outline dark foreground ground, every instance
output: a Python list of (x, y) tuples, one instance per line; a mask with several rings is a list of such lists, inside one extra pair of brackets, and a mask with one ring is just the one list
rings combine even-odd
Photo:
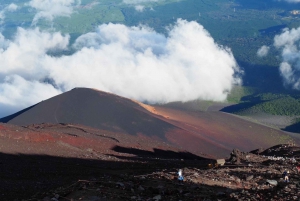
[[(63, 124), (41, 124), (25, 126), (18, 126), (6, 124), (0, 124), (0, 163), (1, 167), (0, 176), (0, 200), (72, 200), (101, 201), (140, 200), (253, 200), (299, 200), (299, 185), (300, 179), (295, 168), (300, 156), (299, 152), (300, 148), (293, 144), (287, 145), (280, 145), (264, 150), (257, 150), (252, 153), (243, 153), (237, 150), (228, 155), (226, 165), (219, 167), (215, 167), (215, 160), (209, 159), (209, 155), (195, 155), (161, 140), (141, 135), (134, 136), (129, 134), (91, 128), (79, 125)], [(291, 172), (291, 180), (288, 184), (282, 181), (282, 172), (286, 169)], [(180, 183), (177, 179), (177, 169), (183, 169), (185, 180)]]
[[(37, 165), (36, 172), (44, 176), (44, 180), (38, 182), (39, 179), (34, 172), (27, 175), (31, 188), (36, 190), (36, 194), (24, 200), (58, 200), (67, 201), (71, 200), (100, 201), (143, 200), (197, 200), (201, 201), (206, 200), (288, 200), (300, 200), (300, 177), (296, 169), (300, 148), (290, 145), (279, 145), (265, 150), (257, 150), (252, 153), (244, 153), (234, 149), (224, 166), (215, 167), (213, 161), (199, 158), (189, 159), (177, 159), (170, 157), (160, 158), (150, 157), (123, 157), (122, 162), (106, 161), (94, 161), (71, 159), (47, 158), (43, 158), (43, 165)], [(282, 175), (284, 170), (290, 170), (290, 182), (284, 182)], [(183, 182), (177, 180), (177, 172), (179, 168), (183, 168), (183, 173), (185, 178)], [(60, 187), (43, 191), (40, 187), (46, 184), (56, 186), (62, 184)], [(19, 196), (10, 194), (8, 201)], [(209, 167), (209, 163), (214, 166)], [(41, 170), (46, 171), (42, 174)], [(36, 183), (32, 183), (35, 179)]]

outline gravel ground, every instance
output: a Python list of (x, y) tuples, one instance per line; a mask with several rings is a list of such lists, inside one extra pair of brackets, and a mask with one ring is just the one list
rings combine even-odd
[[(210, 166), (202, 161), (166, 160), (164, 164), (159, 160), (148, 161), (144, 164), (156, 168), (156, 170), (146, 171), (141, 169), (129, 170), (120, 170), (113, 173), (106, 172), (96, 177), (89, 180), (79, 180), (65, 187), (58, 188), (56, 190), (35, 196), (30, 200), (56, 200), (69, 201), (67, 200), (104, 201), (139, 200), (143, 201), (168, 200), (206, 201), (235, 200), (259, 200), (263, 201), (268, 200), (300, 200), (300, 178), (296, 168), (298, 158), (300, 155), (300, 147), (288, 145), (278, 145), (263, 151), (252, 151), (258, 154), (240, 152), (239, 150), (234, 150), (224, 166)], [(290, 182), (284, 182), (282, 174), (284, 170), (290, 170)], [(184, 177), (184, 181), (177, 181), (177, 174), (178, 168), (182, 168)]]

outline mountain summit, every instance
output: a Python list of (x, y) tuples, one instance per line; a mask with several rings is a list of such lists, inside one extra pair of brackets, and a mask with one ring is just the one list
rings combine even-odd
[(76, 88), (72, 90), (39, 103), (7, 117), (0, 119), (0, 122), (18, 125), (24, 125), (46, 123), (55, 123), (78, 124), (100, 129), (121, 132), (134, 135), (139, 134), (143, 134), (148, 136), (155, 135), (160, 137), (164, 137), (164, 133), (167, 129), (174, 128), (174, 126), (155, 117), (153, 117), (153, 113), (150, 112), (143, 107), (138, 102), (109, 93), (87, 88)]

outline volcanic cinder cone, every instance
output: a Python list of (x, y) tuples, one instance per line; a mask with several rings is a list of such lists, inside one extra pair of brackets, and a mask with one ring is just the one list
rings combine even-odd
[(291, 136), (282, 131), (251, 122), (236, 116), (217, 111), (209, 112), (196, 112), (169, 108), (162, 106), (149, 106), (133, 100), (118, 96), (113, 94), (85, 88), (77, 88), (39, 103), (7, 117), (0, 119), (0, 122), (17, 125), (24, 125), (46, 123), (57, 124), (55, 123), (76, 124), (132, 136), (138, 141), (140, 136), (153, 139), (173, 145), (179, 149), (188, 151), (197, 154), (206, 154), (209, 156), (221, 157), (228, 156), (234, 147), (244, 151), (249, 151), (259, 147), (269, 147), (281, 143), (286, 143), (292, 140), (297, 143), (300, 139)]
[(136, 102), (125, 98), (108, 93), (86, 88), (75, 88), (75, 89), (41, 102), (35, 105), (25, 109), (17, 113), (4, 118), (0, 119), (1, 122), (17, 125), (24, 125), (44, 123), (59, 123), (78, 124), (100, 129), (104, 129), (114, 131), (123, 132), (134, 135), (139, 134), (140, 133), (149, 136), (153, 135), (164, 138), (164, 132), (169, 129), (174, 128), (174, 126), (170, 124), (152, 116), (151, 113)]

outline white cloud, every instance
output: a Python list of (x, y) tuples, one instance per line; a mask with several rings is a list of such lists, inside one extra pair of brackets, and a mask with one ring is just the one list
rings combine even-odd
[[(118, 24), (105, 24), (98, 27), (96, 32), (85, 34), (78, 38), (73, 46), (75, 54), (56, 57), (50, 56), (47, 52), (56, 50), (67, 49), (69, 37), (58, 33), (50, 33), (42, 32), (38, 29), (27, 30), (19, 28), (16, 36), (13, 41), (6, 42), (4, 38), (2, 48), (0, 52), (0, 107), (7, 105), (19, 109), (20, 105), (26, 107), (57, 94), (76, 87), (86, 87), (95, 88), (142, 101), (156, 102), (185, 101), (197, 99), (216, 100), (224, 100), (231, 89), (233, 84), (239, 82), (239, 78), (233, 75), (239, 70), (230, 49), (217, 45), (209, 34), (202, 26), (195, 22), (190, 22), (179, 20), (171, 29), (167, 37), (146, 27), (128, 27)], [(55, 82), (56, 90), (52, 85), (44, 83), (45, 78)]]
[(123, 0), (123, 3), (128, 4), (137, 4), (148, 3), (153, 2), (166, 1), (164, 0)]
[[(63, 36), (59, 33), (49, 34), (51, 33), (41, 32), (38, 28), (34, 29), (26, 30), (19, 27), (14, 41), (3, 41), (4, 48), (0, 49), (0, 62), (2, 67), (0, 69), (0, 78), (3, 78), (4, 76), (16, 74), (26, 79), (35, 80), (41, 79), (47, 75), (45, 70), (43, 67), (43, 58), (47, 56), (47, 52), (52, 51), (66, 49), (69, 41), (69, 36)], [(0, 47), (3, 45), (1, 43)]]
[(1, 19), (0, 23), (2, 24), (4, 19), (5, 19), (5, 13), (8, 12), (13, 12), (17, 10), (19, 8), (16, 4), (12, 3), (11, 4), (7, 6), (2, 10), (0, 12), (0, 19)]
[(56, 17), (62, 16), (69, 17), (73, 12), (73, 7), (81, 3), (80, 0), (32, 0), (27, 4), (32, 8), (36, 9), (37, 12), (33, 19), (32, 24), (34, 25), (41, 19), (45, 19), (51, 21)]
[(139, 12), (143, 12), (145, 8), (144, 6), (140, 5), (136, 5), (135, 8), (135, 10)]
[(285, 62), (282, 62), (280, 65), (280, 71), (281, 75), (285, 78), (287, 84), (291, 84), (295, 83), (295, 82), (293, 74), (293, 70), (289, 63)]
[(274, 46), (282, 51), (282, 62), (279, 69), (282, 76), (284, 80), (285, 84), (290, 85), (295, 89), (296, 89), (300, 90), (300, 52), (299, 48), (300, 32), (300, 27), (297, 29), (284, 29), (282, 33), (280, 35), (276, 35), (274, 39)]
[[(135, 10), (139, 12), (143, 12), (145, 10), (145, 6), (144, 5), (148, 3), (159, 2), (163, 2), (166, 0), (123, 0), (123, 3), (128, 4), (134, 6)], [(152, 7), (148, 8), (152, 11), (154, 11), (154, 9)]]
[[(52, 85), (44, 83), (34, 80), (26, 80), (18, 75), (11, 75), (5, 77), (4, 82), (0, 84), (0, 90), (1, 94), (0, 99), (0, 105), (4, 106), (4, 108), (8, 106), (9, 107), (20, 110), (33, 104), (49, 98), (53, 96), (57, 95), (62, 92), (56, 89)], [(8, 113), (3, 115), (8, 115)]]
[(300, 1), (300, 0), (283, 0), (290, 3), (299, 3)]
[(270, 47), (263, 45), (265, 46), (263, 46), (257, 51), (257, 55), (260, 57), (264, 57), (267, 56), (267, 55), (269, 51)]
[(27, 30), (19, 28), (14, 41), (8, 41), (0, 34), (0, 61), (1, 65), (0, 70), (0, 116), (3, 116), (24, 108), (43, 100), (47, 99), (62, 92), (61, 90), (55, 89), (52, 85), (41, 82), (48, 76), (48, 71), (43, 68), (43, 59), (48, 51), (53, 51), (61, 49), (65, 49), (68, 44), (69, 36), (63, 36), (59, 33), (52, 34), (39, 31), (39, 29)]
[(12, 3), (13, 4), (8, 5), (6, 9), (7, 9), (7, 11), (13, 12), (17, 10), (19, 8), (16, 4)]

